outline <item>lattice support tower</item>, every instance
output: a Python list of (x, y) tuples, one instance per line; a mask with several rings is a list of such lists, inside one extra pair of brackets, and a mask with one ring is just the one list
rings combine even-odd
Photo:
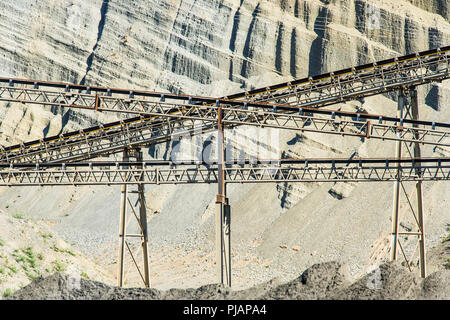
[(231, 216), (230, 207), (227, 196), (226, 190), (225, 169), (226, 165), (225, 152), (225, 132), (222, 118), (223, 114), (221, 106), (218, 105), (219, 109), (218, 114), (218, 138), (217, 142), (218, 164), (218, 193), (216, 199), (217, 206), (216, 225), (216, 251), (218, 271), (218, 282), (228, 287), (231, 287), (231, 222), (230, 220)]
[[(391, 237), (391, 254), (390, 258), (392, 261), (397, 260), (399, 248), (409, 270), (412, 271), (413, 267), (413, 260), (418, 248), (419, 254), (419, 261), (420, 277), (426, 278), (426, 260), (425, 241), (424, 220), (422, 180), (418, 179), (415, 183), (415, 187), (413, 191), (416, 201), (415, 206), (411, 196), (408, 194), (401, 176), (401, 163), (397, 163), (397, 179), (394, 183), (393, 194), (392, 228)], [(414, 120), (419, 119), (418, 108), (417, 90), (414, 86), (400, 89), (398, 95), (398, 100), (397, 117), (402, 119), (407, 118)], [(408, 203), (408, 210), (414, 219), (416, 231), (410, 230), (403, 232), (399, 232), (399, 226), (401, 222), (400, 209), (400, 202), (402, 195)], [(402, 147), (405, 147), (403, 151), (408, 153), (412, 157), (417, 158), (421, 158), (421, 152), (420, 143), (414, 142), (409, 145), (406, 142), (396, 141), (395, 152), (395, 158), (400, 159), (402, 156)], [(418, 241), (416, 246), (409, 258), (404, 245), (407, 239), (412, 236), (418, 236)], [(422, 174), (421, 165), (418, 161), (415, 165), (416, 174), (420, 177)], [(398, 134), (401, 135), (402, 123), (400, 123)]]
[[(118, 286), (122, 287), (125, 283), (126, 271), (125, 255), (128, 254), (132, 261), (131, 265), (136, 268), (145, 287), (150, 287), (149, 261), (148, 248), (148, 230), (146, 204), (145, 195), (144, 184), (122, 184), (121, 189), (120, 222), (119, 237), (118, 273), (117, 277), (118, 281)], [(138, 163), (143, 161), (142, 152), (139, 148), (123, 150), (123, 161), (127, 161), (134, 160)], [(135, 220), (134, 229), (138, 233), (130, 233), (130, 229), (134, 226), (130, 223)], [(133, 241), (137, 239), (141, 240), (137, 246), (133, 246)], [(139, 251), (141, 251), (141, 255), (138, 255)], [(137, 168), (142, 166), (136, 165)]]

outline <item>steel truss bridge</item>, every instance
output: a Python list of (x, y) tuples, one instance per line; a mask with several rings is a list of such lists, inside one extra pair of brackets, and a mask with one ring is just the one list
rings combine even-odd
[[(231, 269), (230, 210), (226, 190), (228, 183), (321, 182), (355, 181), (360, 182), (394, 182), (393, 199), (391, 260), (397, 259), (398, 246), (411, 270), (412, 265), (406, 256), (399, 235), (417, 235), (418, 239), (420, 274), (425, 278), (426, 270), (423, 213), (422, 181), (450, 180), (450, 158), (422, 157), (420, 145), (450, 147), (450, 123), (420, 120), (416, 86), (443, 81), (450, 77), (450, 46), (337, 71), (219, 98), (174, 94), (12, 78), (0, 78), (0, 101), (84, 109), (100, 112), (114, 112), (124, 116), (123, 120), (10, 146), (0, 146), (0, 186), (101, 185), (122, 185), (119, 242), (118, 285), (123, 286), (125, 253), (127, 248), (145, 285), (150, 286), (147, 246), (148, 239), (144, 188), (144, 184), (218, 183), (216, 229), (218, 281), (231, 287)], [(395, 157), (379, 159), (275, 159), (229, 163), (225, 157), (225, 129), (242, 125), (351, 136), (396, 142)], [(189, 160), (181, 161), (144, 160), (140, 148), (170, 140), (176, 135), (203, 133), (207, 131), (218, 132), (217, 161), (210, 163)], [(340, 111), (325, 107), (383, 93), (398, 93), (397, 116)], [(410, 199), (406, 195), (419, 230), (408, 234), (399, 232), (399, 201), (404, 181), (415, 181), (417, 205), (413, 210)], [(144, 266), (139, 267), (127, 242), (127, 238), (134, 236), (126, 233), (126, 215), (131, 210), (139, 223)], [(122, 162), (88, 160), (123, 152)], [(131, 206), (130, 193), (137, 193), (137, 205)], [(406, 147), (409, 157), (402, 157), (402, 147)], [(133, 185), (138, 189), (129, 190)]]
[[(224, 178), (227, 183), (295, 182), (371, 182), (396, 181), (399, 172), (403, 181), (437, 181), (450, 179), (450, 158), (406, 158), (394, 159), (285, 159), (262, 161), (244, 161), (240, 164), (228, 164), (224, 169)], [(71, 186), (90, 185), (157, 184), (219, 183), (218, 165), (201, 162), (184, 161), (179, 163), (168, 161), (116, 162), (101, 161), (103, 162), (79, 162), (56, 164), (45, 163), (39, 164), (0, 165), (0, 169), (7, 168), (8, 171), (0, 170), (0, 186), (48, 186), (67, 185)]]

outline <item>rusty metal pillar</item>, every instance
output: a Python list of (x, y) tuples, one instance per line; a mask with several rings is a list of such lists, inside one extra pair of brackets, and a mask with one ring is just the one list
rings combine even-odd
[[(422, 278), (426, 278), (426, 262), (425, 239), (424, 225), (423, 212), (423, 201), (422, 180), (418, 180), (416, 183), (417, 209), (417, 223), (419, 231), (419, 260), (420, 274)], [(410, 91), (411, 107), (411, 115), (413, 120), (418, 120), (419, 118), (417, 91), (415, 87)], [(420, 144), (416, 142), (413, 149), (414, 158), (421, 158), (421, 153)], [(416, 163), (416, 172), (420, 178), (422, 176), (420, 163)], [(416, 133), (416, 139), (418, 139), (418, 133)], [(417, 127), (417, 123), (412, 126)]]
[[(139, 183), (138, 188), (139, 215), (139, 221), (138, 221), (141, 232), (141, 243), (143, 258), (144, 280), (143, 278), (145, 287), (150, 287), (149, 263), (148, 254), (148, 235), (147, 216), (145, 194), (144, 185)], [(137, 154), (136, 158), (138, 162), (142, 163), (143, 161), (142, 153), (140, 149), (135, 150)], [(141, 176), (139, 180), (143, 181), (143, 176)]]
[[(121, 194), (120, 217), (119, 240), (118, 267), (118, 274), (117, 278), (119, 287), (123, 287), (124, 277), (124, 255), (125, 251), (126, 231), (127, 202), (128, 194), (127, 185), (123, 184), (121, 187)], [(128, 150), (126, 148), (123, 153), (123, 162), (129, 162)]]
[[(394, 181), (393, 194), (393, 204), (392, 221), (391, 244), (391, 260), (393, 261), (397, 259), (398, 232), (399, 220), (399, 200), (400, 194), (401, 172), (401, 166), (398, 161), (397, 165), (397, 175), (395, 183)], [(406, 100), (406, 96), (404, 90), (399, 90), (397, 113), (397, 117), (401, 119), (403, 118), (403, 111), (405, 104)], [(400, 159), (401, 157), (402, 146), (401, 141), (397, 140), (395, 148), (395, 159)], [(401, 124), (398, 124), (398, 130), (397, 135), (401, 138)]]
[[(150, 287), (149, 261), (148, 256), (148, 237), (147, 216), (144, 185), (141, 183), (135, 183), (136, 189), (129, 187), (125, 184), (122, 185), (121, 194), (121, 208), (119, 236), (118, 280), (118, 286), (122, 287), (125, 281), (124, 277), (125, 269), (125, 252), (127, 251), (141, 278), (146, 288)], [(137, 163), (125, 168), (142, 168), (144, 164), (141, 150), (138, 148), (134, 149), (125, 149), (123, 156), (123, 162), (129, 162), (131, 157), (135, 159)], [(133, 239), (140, 238), (141, 242), (143, 273), (140, 268), (137, 254), (132, 251), (131, 243), (127, 239)], [(127, 231), (128, 227), (127, 214), (128, 208), (136, 220), (139, 234), (129, 234)], [(138, 180), (143, 181), (144, 176), (140, 175)], [(131, 169), (130, 175), (136, 175)], [(131, 195), (138, 196), (132, 199)]]
[(216, 227), (216, 249), (218, 272), (218, 282), (228, 287), (231, 287), (231, 239), (230, 235), (231, 231), (230, 226), (230, 208), (226, 194), (225, 163), (225, 156), (224, 129), (222, 119), (223, 114), (221, 106), (217, 103), (218, 111), (218, 139), (217, 143), (218, 163), (218, 193), (216, 199), (217, 206)]

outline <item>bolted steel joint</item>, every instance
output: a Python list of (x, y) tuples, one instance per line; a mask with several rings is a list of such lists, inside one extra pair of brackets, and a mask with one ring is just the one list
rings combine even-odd
[(217, 194), (216, 197), (216, 201), (217, 205), (219, 203), (225, 204), (223, 205), (228, 205), (228, 198), (226, 196), (219, 194)]

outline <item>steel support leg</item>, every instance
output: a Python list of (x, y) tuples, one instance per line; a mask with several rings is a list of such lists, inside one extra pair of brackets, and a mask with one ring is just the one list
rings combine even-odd
[[(148, 254), (148, 237), (147, 218), (144, 184), (136, 184), (138, 190), (130, 190), (126, 185), (122, 185), (121, 204), (121, 212), (119, 238), (120, 238), (119, 247), (118, 276), (118, 286), (123, 286), (124, 278), (124, 258), (126, 249), (128, 250), (132, 260), (140, 275), (145, 287), (150, 287), (149, 263)], [(135, 237), (137, 236), (141, 238), (141, 243), (143, 266), (143, 273), (139, 265), (137, 259), (133, 253), (127, 241), (127, 237)], [(138, 227), (140, 231), (139, 234), (127, 235), (127, 209), (129, 205), (131, 211), (136, 218)], [(141, 149), (132, 149), (124, 151), (123, 161), (129, 161), (130, 157), (135, 158), (137, 163), (142, 163), (143, 159)], [(129, 194), (133, 194), (137, 195), (136, 201), (130, 199)], [(139, 180), (143, 180), (142, 176)], [(140, 209), (136, 209), (138, 205)]]
[(222, 111), (219, 105), (218, 134), (218, 194), (216, 200), (217, 205), (216, 228), (216, 250), (218, 270), (218, 282), (227, 286), (227, 287), (231, 287), (231, 239), (230, 235), (231, 231), (230, 226), (230, 208), (226, 194), (225, 169), (225, 154), (224, 133), (224, 129), (222, 121)]
[(139, 215), (140, 221), (140, 225), (142, 237), (142, 241), (141, 243), (143, 256), (144, 282), (146, 288), (150, 287), (149, 263), (148, 254), (148, 234), (147, 219), (146, 202), (145, 198), (144, 185), (140, 184), (138, 187), (139, 195), (140, 211), (139, 209), (140, 217)]
[[(398, 235), (399, 217), (399, 204), (400, 190), (401, 172), (401, 168), (400, 163), (397, 163), (397, 178), (394, 183), (393, 194), (393, 206), (392, 221), (391, 244), (391, 261), (396, 260), (397, 256)], [(404, 91), (400, 89), (399, 93), (398, 102), (397, 117), (402, 118), (403, 116), (403, 111), (405, 103), (406, 97)], [(401, 141), (396, 141), (395, 154), (395, 158), (397, 159), (401, 158)], [(396, 135), (400, 136), (400, 132)]]
[[(426, 278), (426, 262), (425, 239), (424, 225), (423, 212), (423, 202), (422, 183), (420, 180), (416, 182), (417, 208), (417, 220), (419, 232), (419, 258), (420, 274), (422, 278)], [(414, 87), (414, 89), (410, 91), (411, 105), (411, 112), (413, 120), (419, 120), (418, 105), (417, 95), (417, 91)], [(420, 143), (414, 143), (414, 158), (420, 158), (421, 156)], [(420, 162), (416, 166), (416, 170), (419, 176), (421, 176), (421, 171)]]
[[(127, 204), (128, 193), (127, 190), (127, 185), (123, 184), (121, 187), (121, 194), (120, 217), (119, 241), (118, 269), (118, 277), (117, 275), (118, 282), (118, 286), (121, 287), (123, 286), (124, 268), (124, 255), (125, 251), (126, 231), (126, 226)], [(123, 161), (129, 161), (128, 152), (126, 149), (123, 154)]]

